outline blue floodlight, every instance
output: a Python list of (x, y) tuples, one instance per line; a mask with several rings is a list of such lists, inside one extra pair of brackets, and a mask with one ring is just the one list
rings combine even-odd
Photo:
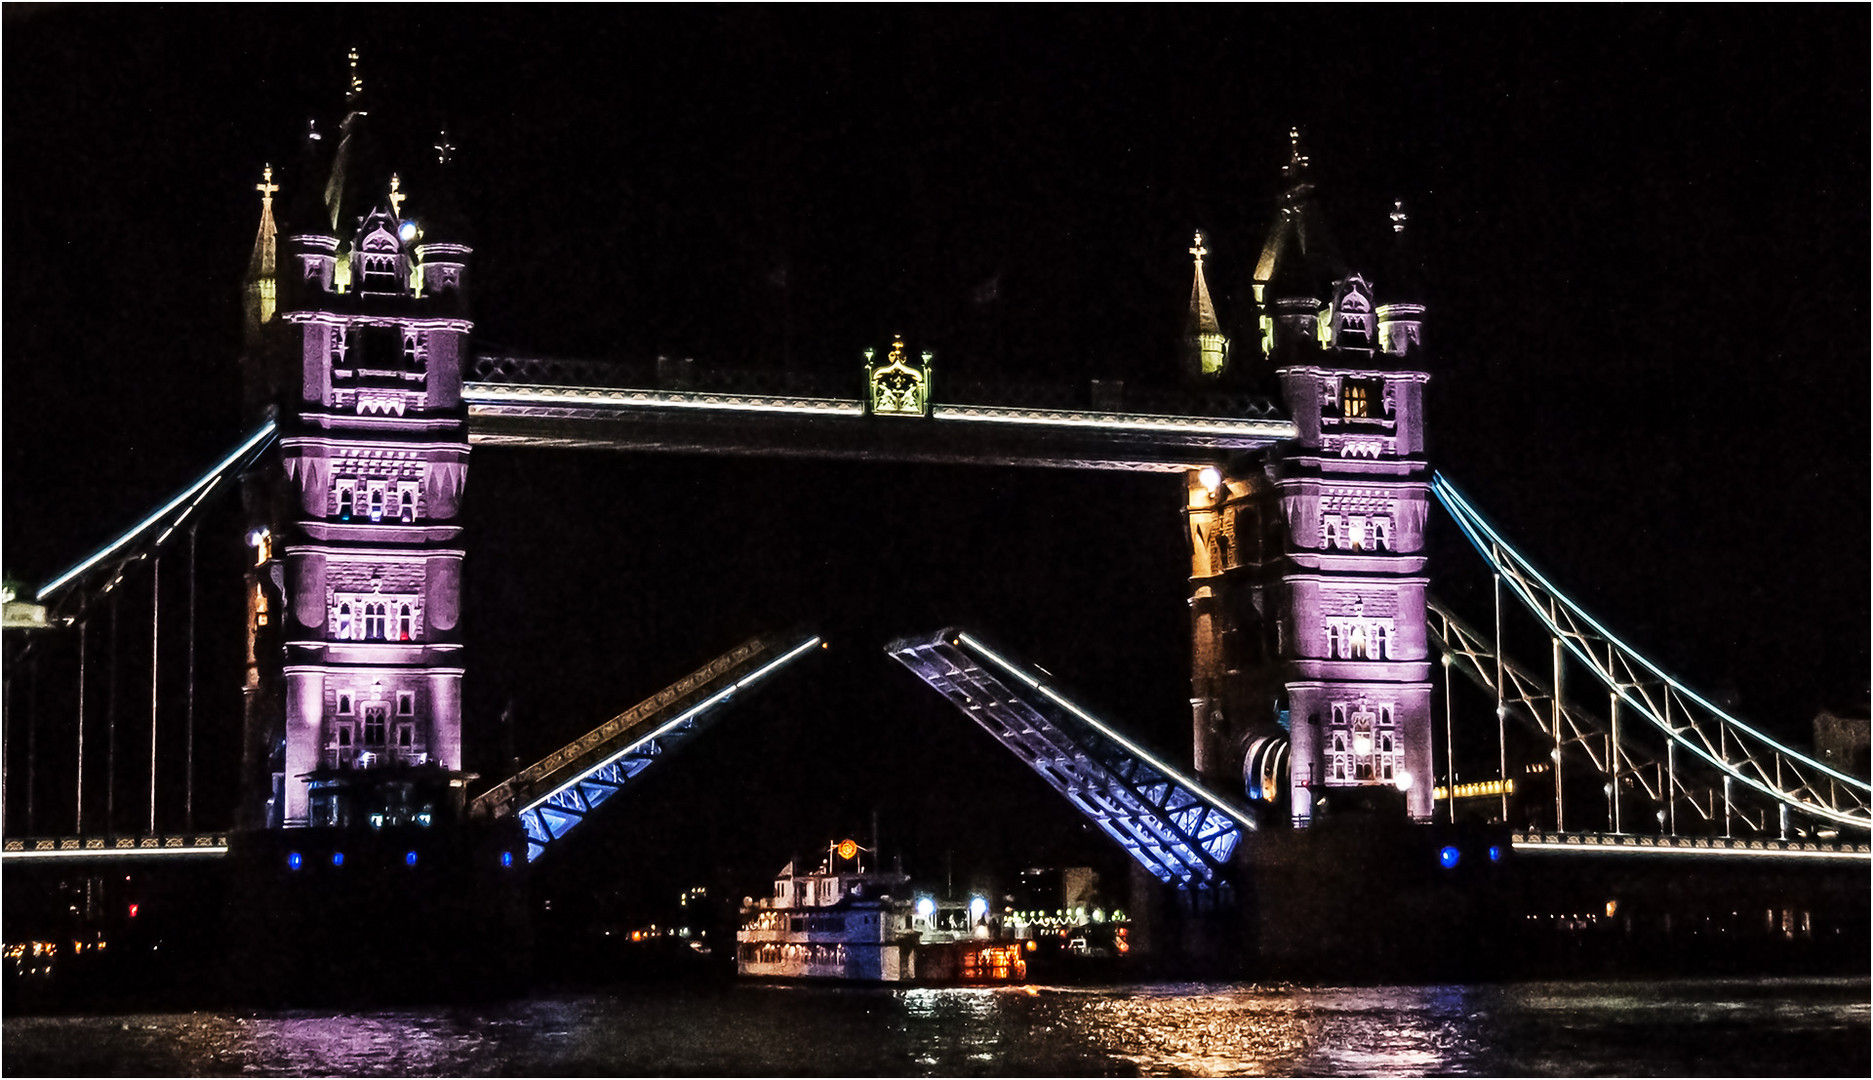
[(502, 851), (500, 854), (500, 865), (505, 868), (511, 867), (513, 863), (513, 853), (510, 851)]
[(1500, 862), (1502, 857), (1502, 848), (1498, 845), (1491, 845), (1488, 849), (1488, 858), (1493, 863)]
[(412, 850), (406, 853), (405, 861), (407, 866), (415, 867), (418, 862), (418, 853)]
[(1448, 870), (1454, 868), (1460, 863), (1461, 853), (1455, 845), (1447, 845), (1441, 848), (1438, 858), (1441, 865)]
[(304, 862), (302, 856), (299, 852), (295, 851), (289, 853), (286, 861), (290, 870), (299, 870)]
[(334, 852), (330, 861), (334, 867), (341, 867), (344, 865), (345, 855), (341, 852)]

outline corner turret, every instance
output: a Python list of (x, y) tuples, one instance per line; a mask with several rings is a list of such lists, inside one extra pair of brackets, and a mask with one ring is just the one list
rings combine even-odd
[(1228, 339), (1222, 332), (1205, 280), (1203, 262), (1208, 250), (1204, 245), (1203, 232), (1196, 231), (1190, 252), (1194, 258), (1194, 276), (1184, 342), (1187, 374), (1198, 381), (1213, 381), (1223, 376), (1228, 364)]

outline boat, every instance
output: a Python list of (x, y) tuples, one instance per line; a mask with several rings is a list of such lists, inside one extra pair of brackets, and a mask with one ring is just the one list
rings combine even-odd
[(826, 860), (814, 871), (801, 874), (791, 860), (777, 875), (771, 897), (745, 900), (737, 940), (737, 972), (744, 977), (783, 980), (819, 980), (870, 983), (1006, 983), (1027, 979), (1026, 951), (1035, 947), (1032, 941), (1000, 939), (983, 900), (955, 901), (913, 895), (908, 874), (867, 869), (860, 860), (867, 852), (850, 839), (829, 847)]

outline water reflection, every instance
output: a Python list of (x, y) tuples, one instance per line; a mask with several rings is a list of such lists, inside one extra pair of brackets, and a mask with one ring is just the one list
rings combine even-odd
[(4, 1020), (4, 1046), (9, 1074), (150, 1075), (307, 1074), (373, 1075), (682, 1074), (921, 1075), (1620, 1074), (1869, 1074), (1867, 979), (1735, 980), (1351, 988), (1194, 984), (1087, 989), (1031, 987), (908, 989), (742, 986), (695, 990), (642, 988), (534, 999), (484, 1007), (389, 1010), (361, 1013), (185, 1014)]

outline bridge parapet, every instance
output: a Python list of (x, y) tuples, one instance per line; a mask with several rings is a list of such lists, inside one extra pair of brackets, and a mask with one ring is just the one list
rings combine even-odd
[(1590, 832), (1554, 832), (1520, 831), (1511, 833), (1511, 843), (1518, 852), (1572, 855), (1606, 854), (1677, 857), (1732, 858), (1774, 858), (1788, 860), (1856, 860), (1873, 863), (1873, 847), (1865, 842), (1856, 843), (1750, 838), (1660, 836)]

